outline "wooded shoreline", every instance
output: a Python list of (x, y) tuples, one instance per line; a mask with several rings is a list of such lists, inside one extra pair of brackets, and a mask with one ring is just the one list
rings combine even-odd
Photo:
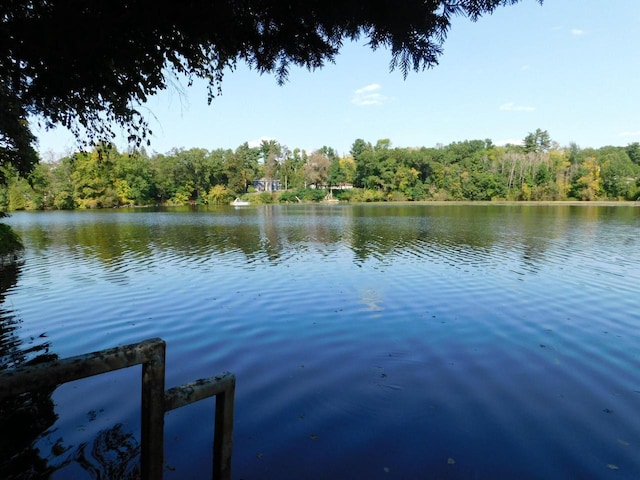
[(156, 205), (225, 205), (238, 198), (261, 204), (336, 201), (354, 203), (420, 201), (554, 202), (559, 201), (637, 201), (640, 197), (640, 142), (623, 147), (581, 148), (574, 144), (562, 147), (548, 140), (546, 132), (537, 130), (520, 145), (495, 146), (489, 139), (465, 141), (431, 148), (393, 148), (389, 139), (378, 140), (375, 145), (358, 138), (347, 155), (339, 155), (333, 148), (325, 146), (310, 153), (300, 149), (291, 150), (274, 140), (265, 141), (257, 148), (244, 143), (236, 149), (174, 149), (165, 154), (148, 154), (144, 149), (121, 153), (112, 145), (99, 145), (89, 152), (79, 152), (52, 162), (40, 162), (25, 179), (9, 165), (2, 168), (7, 184), (0, 186), (0, 210), (85, 209)]

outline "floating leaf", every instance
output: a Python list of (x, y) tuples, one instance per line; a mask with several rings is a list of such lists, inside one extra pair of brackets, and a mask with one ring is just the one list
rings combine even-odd
[(310, 437), (312, 440), (316, 440), (318, 437), (318, 435), (316, 434), (311, 434)]
[(622, 439), (617, 439), (618, 443), (624, 446), (629, 446), (630, 444), (630, 443)]
[(450, 457), (449, 459), (448, 457), (447, 463), (450, 465), (452, 465), (456, 463), (455, 459), (454, 459)]
[(619, 470), (619, 467), (617, 465), (613, 464), (608, 464), (607, 467), (612, 470)]

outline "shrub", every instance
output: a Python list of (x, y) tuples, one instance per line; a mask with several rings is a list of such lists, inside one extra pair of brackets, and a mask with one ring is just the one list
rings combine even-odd
[(209, 191), (206, 197), (208, 204), (213, 205), (217, 205), (228, 204), (233, 198), (233, 193), (223, 185), (214, 185)]
[(362, 197), (362, 201), (367, 202), (377, 202), (384, 201), (385, 199), (385, 193), (380, 190), (376, 190), (366, 189), (363, 193)]
[(353, 189), (349, 189), (351, 190), (344, 190), (334, 191), (334, 195), (338, 200), (347, 202), (351, 201), (354, 197), (354, 193), (355, 193)]
[(270, 204), (274, 203), (274, 199), (272, 193), (268, 192), (261, 192), (261, 193), (257, 195), (258, 202), (256, 203), (265, 204)]
[(324, 189), (299, 188), (295, 190), (288, 190), (281, 193), (278, 200), (282, 203), (298, 203), (299, 200), (309, 202), (319, 202), (325, 199), (328, 192)]
[(303, 197), (300, 197), (304, 200), (309, 201), (319, 202), (323, 200), (327, 194), (327, 190), (323, 189), (304, 189), (303, 192)]
[(297, 203), (298, 201), (298, 190), (287, 190), (281, 192), (279, 198), (279, 202), (282, 203)]
[(397, 202), (402, 202), (410, 200), (410, 198), (406, 196), (403, 192), (397, 191), (392, 191), (390, 195), (390, 201)]

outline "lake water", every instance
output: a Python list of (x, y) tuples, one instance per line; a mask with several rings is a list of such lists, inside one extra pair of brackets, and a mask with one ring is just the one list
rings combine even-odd
[[(237, 375), (233, 462), (234, 479), (640, 479), (640, 207), (581, 205), (384, 205), (308, 205), (202, 209), (16, 213), (7, 221), (24, 239), (26, 250), (21, 266), (3, 270), (0, 285), (0, 368), (21, 364), (42, 354), (65, 357), (160, 336), (167, 342), (167, 388), (227, 370)], [(3, 454), (4, 474), (31, 469), (34, 478), (98, 478), (98, 474), (123, 477), (135, 470), (139, 425), (140, 369), (130, 369), (61, 386), (15, 429), (0, 431), (4, 447), (22, 451), (9, 466)], [(210, 478), (213, 399), (166, 414), (165, 478)]]

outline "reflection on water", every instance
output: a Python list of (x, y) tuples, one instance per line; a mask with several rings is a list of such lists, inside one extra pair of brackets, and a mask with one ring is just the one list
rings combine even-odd
[[(0, 478), (6, 479), (19, 478), (45, 478), (53, 471), (47, 464), (46, 459), (41, 458), (39, 451), (34, 446), (35, 441), (42, 435), (55, 423), (57, 416), (54, 411), (54, 406), (51, 396), (53, 389), (50, 390), (31, 392), (18, 397), (0, 400), (0, 454)], [(54, 359), (54, 356), (43, 356), (42, 361)]]
[(0, 370), (16, 367), (25, 364), (28, 360), (41, 353), (48, 353), (49, 343), (45, 338), (29, 339), (28, 345), (23, 345), (23, 342), (18, 333), (21, 322), (11, 309), (4, 305), (5, 295), (15, 286), (22, 267), (20, 263), (14, 263), (6, 265), (0, 265)]
[(608, 223), (632, 225), (638, 221), (638, 210), (632, 207), (455, 205), (450, 207), (422, 205), (310, 206), (265, 206), (261, 208), (237, 210), (218, 209), (187, 211), (176, 209), (149, 214), (147, 210), (131, 212), (78, 212), (24, 213), (16, 226), (27, 235), (33, 252), (55, 248), (74, 259), (79, 256), (97, 259), (115, 271), (127, 266), (135, 259), (146, 265), (165, 253), (194, 260), (204, 260), (211, 255), (225, 255), (242, 252), (249, 263), (258, 260), (278, 263), (305, 249), (345, 246), (351, 249), (357, 262), (373, 257), (383, 259), (393, 252), (435, 250), (434, 257), (442, 250), (450, 250), (456, 262), (455, 252), (478, 252), (479, 259), (494, 246), (508, 244), (521, 250), (523, 263), (533, 265), (554, 240), (571, 240), (572, 232), (578, 225), (583, 242), (586, 234), (595, 242), (606, 241), (606, 227)]
[[(0, 478), (45, 478), (50, 471), (45, 460), (41, 458), (38, 451), (33, 445), (36, 439), (47, 431), (57, 420), (51, 395), (53, 389), (26, 393), (18, 397), (0, 400), (0, 474)], [(4, 303), (7, 292), (15, 288), (22, 266), (18, 263), (0, 266), (0, 370), (39, 363), (55, 359), (56, 355), (49, 353), (49, 343), (41, 339), (30, 339), (29, 344), (25, 345), (19, 335), (20, 321)]]
[[(76, 447), (66, 446), (62, 437), (56, 437), (56, 429), (52, 428), (58, 419), (52, 397), (55, 388), (37, 390), (0, 400), (0, 476), (3, 480), (22, 479), (49, 479), (55, 472), (75, 464), (95, 479), (134, 479), (140, 476), (138, 457), (139, 447), (136, 440), (131, 433), (123, 432), (123, 424), (117, 424), (111, 428), (100, 431), (89, 443), (83, 443)], [(36, 339), (31, 336), (26, 346), (20, 338), (20, 321), (12, 311), (3, 304), (7, 293), (16, 286), (22, 266), (19, 262), (0, 266), (0, 370), (40, 364), (58, 359), (58, 355), (49, 352), (50, 345), (45, 333)], [(38, 441), (48, 437), (56, 442), (49, 445), (51, 453), (43, 458)], [(75, 474), (68, 475), (65, 470), (65, 478), (78, 478)]]
[[(137, 441), (132, 434), (123, 431), (123, 425), (119, 423), (112, 428), (100, 431), (90, 445), (83, 443), (78, 447), (72, 459), (94, 479), (114, 479), (131, 480), (140, 478), (140, 469), (139, 460), (140, 448)], [(66, 472), (70, 479), (69, 472)]]
[[(8, 219), (26, 243), (25, 262), (0, 293), (3, 365), (19, 365), (49, 351), (64, 357), (159, 336), (167, 341), (167, 387), (230, 369), (237, 375), (234, 477), (247, 479), (404, 478), (603, 478), (611, 473), (621, 478), (640, 478), (640, 388), (638, 326), (640, 322), (640, 211), (637, 207), (514, 205), (303, 205), (230, 208), (73, 212), (21, 212)], [(40, 472), (55, 469), (54, 479), (134, 475), (138, 450), (139, 396), (139, 370), (60, 387), (44, 403), (29, 445), (39, 449)], [(210, 475), (212, 405), (194, 405), (167, 415), (166, 478), (205, 478)]]

